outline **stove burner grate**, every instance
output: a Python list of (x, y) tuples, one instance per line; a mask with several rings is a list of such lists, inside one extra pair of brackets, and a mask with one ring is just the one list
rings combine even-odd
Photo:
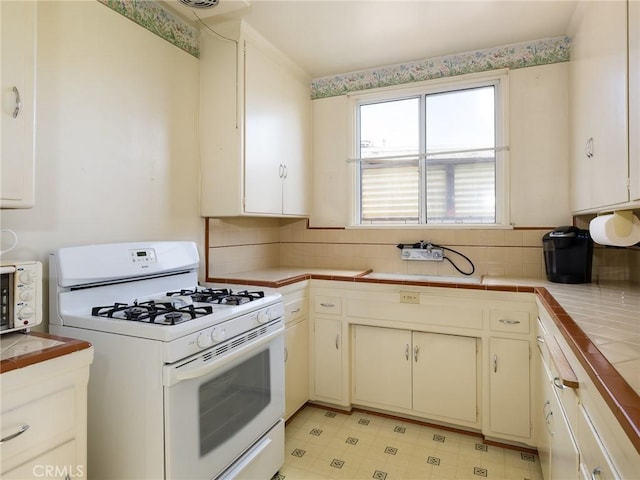
[(213, 313), (213, 308), (210, 306), (201, 306), (187, 305), (178, 307), (170, 303), (158, 302), (152, 301), (140, 302), (134, 301), (133, 304), (119, 303), (117, 302), (112, 305), (106, 306), (92, 307), (92, 315), (96, 316), (133, 321), (137, 321), (162, 325), (175, 325), (195, 318)]
[(240, 305), (264, 297), (264, 292), (260, 291), (245, 291), (234, 292), (229, 289), (204, 288), (200, 289), (184, 289), (179, 291), (167, 292), (166, 296), (190, 296), (194, 302), (207, 303), (212, 303), (226, 305)]

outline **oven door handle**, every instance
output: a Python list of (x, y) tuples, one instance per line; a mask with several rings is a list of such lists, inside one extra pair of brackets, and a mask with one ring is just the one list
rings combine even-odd
[(269, 333), (257, 340), (252, 341), (251, 343), (240, 348), (220, 358), (209, 361), (206, 365), (189, 368), (188, 365), (183, 367), (165, 369), (165, 386), (172, 386), (182, 381), (189, 380), (205, 376), (227, 365), (242, 356), (247, 354), (248, 351), (257, 349), (269, 343), (275, 338), (284, 334), (284, 329), (281, 328), (276, 331)]

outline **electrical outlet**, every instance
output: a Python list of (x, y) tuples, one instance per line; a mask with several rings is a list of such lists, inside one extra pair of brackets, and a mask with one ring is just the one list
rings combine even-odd
[(419, 293), (413, 292), (401, 291), (400, 294), (400, 303), (405, 303), (418, 304), (419, 302)]

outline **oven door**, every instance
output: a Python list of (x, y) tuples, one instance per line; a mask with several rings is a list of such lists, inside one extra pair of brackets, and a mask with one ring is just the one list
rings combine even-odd
[[(284, 413), (284, 329), (281, 320), (272, 323), (225, 342), (195, 356), (165, 367), (165, 463), (167, 479), (212, 479), (217, 477), (279, 422)], [(265, 477), (273, 475), (276, 471), (266, 473)], [(275, 450), (283, 453), (283, 447)]]

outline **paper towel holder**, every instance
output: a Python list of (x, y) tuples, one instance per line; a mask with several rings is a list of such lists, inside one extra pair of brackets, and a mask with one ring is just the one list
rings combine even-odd
[(630, 235), (632, 231), (633, 220), (634, 216), (633, 212), (630, 210), (626, 210), (622, 211), (613, 211), (613, 220), (614, 230), (616, 234), (621, 237), (626, 237)]

